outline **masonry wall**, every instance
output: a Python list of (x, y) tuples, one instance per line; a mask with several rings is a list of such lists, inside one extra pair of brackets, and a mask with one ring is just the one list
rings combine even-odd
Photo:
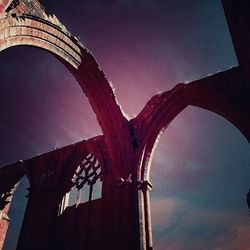
[(7, 232), (9, 224), (9, 222), (6, 218), (5, 216), (7, 215), (10, 207), (10, 205), (8, 205), (1, 211), (0, 212), (0, 250), (4, 249), (3, 248), (4, 242)]

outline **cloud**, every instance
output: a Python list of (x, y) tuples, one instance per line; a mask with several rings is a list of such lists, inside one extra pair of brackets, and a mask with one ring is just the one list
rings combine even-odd
[(179, 208), (181, 204), (172, 199), (155, 199), (157, 200), (152, 200), (151, 206), (152, 212), (152, 222), (155, 228), (158, 228), (163, 227), (169, 224), (171, 218), (174, 214)]
[(160, 250), (180, 250), (199, 249), (208, 250), (212, 249), (221, 250), (249, 250), (250, 225), (247, 216), (243, 209), (214, 209), (201, 207), (197, 207), (196, 204), (174, 198), (169, 198), (165, 199), (161, 197), (157, 199), (152, 200), (151, 209), (152, 207), (152, 218), (154, 241), (155, 249)]
[(241, 227), (239, 228), (238, 229), (238, 235), (236, 239), (234, 240), (228, 240), (228, 242), (222, 246), (214, 248), (216, 249), (214, 250), (250, 250), (249, 242), (250, 236), (250, 227)]

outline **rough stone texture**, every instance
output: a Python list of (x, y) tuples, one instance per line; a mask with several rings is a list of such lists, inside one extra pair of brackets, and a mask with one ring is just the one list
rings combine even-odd
[[(27, 208), (25, 213), (22, 227), (19, 238), (17, 249), (23, 249), (28, 250), (34, 249), (34, 243), (36, 250), (55, 249), (59, 243), (55, 237), (60, 229), (57, 225), (59, 207), (64, 195), (68, 192), (74, 184), (72, 180), (73, 175), (81, 162), (91, 153), (97, 157), (101, 166), (105, 166), (106, 157), (105, 154), (105, 146), (103, 146), (103, 137), (99, 136), (90, 140), (81, 142), (32, 158), (23, 162), (23, 164), (25, 171), (30, 183)], [(80, 213), (79, 216), (71, 218), (76, 220), (81, 218)], [(103, 174), (107, 173), (103, 167)], [(67, 227), (68, 222), (66, 219), (65, 226)], [(35, 230), (33, 230), (34, 225), (37, 225)], [(41, 242), (37, 246), (36, 242)]]
[(81, 63), (82, 57), (81, 51), (82, 47), (72, 36), (60, 29), (52, 23), (49, 22), (43, 23), (42, 20), (36, 19), (32, 16), (19, 17), (15, 18), (8, 16), (0, 20), (0, 51), (1, 51), (10, 47), (20, 45), (28, 45), (41, 48), (48, 51), (57, 56), (63, 61), (65, 61), (77, 69)]
[(7, 230), (9, 225), (9, 221), (8, 221), (5, 219), (3, 219), (3, 215), (6, 214), (7, 216), (9, 209), (10, 205), (9, 204), (1, 211), (0, 209), (0, 249), (2, 249), (4, 244), (5, 236), (6, 238)]
[[(13, 46), (22, 45), (34, 46), (48, 51), (60, 59), (75, 77), (88, 98), (103, 132), (104, 135), (85, 141), (24, 161), (21, 168), (7, 166), (2, 174), (3, 179), (6, 173), (11, 173), (12, 178), (8, 179), (12, 185), (20, 179), (24, 171), (30, 181), (30, 191), (28, 203), (18, 244), (18, 250), (37, 250), (56, 249), (59, 244), (55, 235), (64, 233), (57, 229), (60, 223), (64, 225), (74, 241), (78, 242), (79, 235), (72, 233), (74, 225), (78, 227), (69, 217), (77, 220), (84, 216), (79, 211), (86, 212), (85, 207), (90, 207), (91, 201), (84, 205), (82, 209), (72, 208), (67, 210), (70, 216), (58, 215), (58, 210), (64, 196), (74, 184), (71, 179), (80, 164), (89, 153), (94, 155), (98, 160), (102, 169), (102, 198), (87, 213), (101, 211), (100, 219), (96, 219), (94, 228), (89, 225), (85, 228), (90, 236), (97, 227), (98, 235), (102, 248), (111, 250), (116, 249), (124, 250), (153, 249), (151, 229), (149, 191), (152, 186), (149, 181), (151, 158), (160, 135), (178, 114), (189, 105), (197, 106), (217, 113), (232, 122), (246, 137), (250, 142), (250, 111), (249, 98), (250, 94), (249, 73), (249, 28), (248, 16), (244, 15), (244, 0), (233, 0), (223, 1), (240, 66), (187, 84), (178, 84), (172, 89), (162, 94), (154, 96), (135, 119), (129, 121), (123, 114), (117, 102), (111, 86), (90, 52), (76, 39), (71, 35), (55, 16), (48, 16), (37, 0), (28, 1), (24, 0), (17, 6), (7, 12), (2, 8), (0, 23), (0, 51)], [(89, 236), (80, 243), (87, 249), (95, 248)], [(79, 249), (80, 245), (74, 244), (69, 249)], [(8, 187), (8, 183), (4, 181), (3, 188)], [(247, 33), (247, 39), (241, 35)], [(2, 195), (7, 191), (0, 190)], [(33, 230), (34, 221), (37, 227)]]
[(15, 190), (15, 186), (23, 176), (24, 174), (24, 170), (20, 167), (21, 162), (17, 162), (17, 163), (1, 168), (0, 169), (0, 249), (2, 249), (5, 237), (8, 229), (9, 223), (7, 219), (8, 219), (8, 213), (13, 194), (14, 190)]
[(4, 13), (7, 8), (12, 1), (13, 0), (2, 0), (0, 4), (0, 14)]

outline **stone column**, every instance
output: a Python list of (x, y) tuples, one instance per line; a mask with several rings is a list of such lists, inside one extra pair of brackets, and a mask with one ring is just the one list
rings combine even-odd
[(28, 201), (19, 238), (17, 250), (46, 250), (50, 249), (52, 242), (53, 236), (53, 232), (56, 220), (58, 209), (59, 204), (58, 195), (56, 191), (49, 191), (41, 193), (31, 194)]
[(148, 181), (144, 181), (141, 186), (142, 191), (143, 195), (144, 214), (144, 220), (145, 224), (144, 225), (146, 246), (146, 250), (152, 250), (153, 248), (152, 230), (151, 219), (150, 199), (149, 192), (152, 188), (152, 184)]
[(140, 223), (139, 194), (141, 191), (139, 187), (139, 182), (135, 181), (119, 179), (119, 180), (110, 181), (104, 180), (103, 185), (103, 191), (102, 218), (102, 240), (103, 249), (116, 250), (137, 250), (144, 249), (142, 245), (140, 234)]
[(57, 178), (53, 168), (48, 169), (42, 164), (39, 165), (39, 160), (32, 160), (32, 164), (25, 166), (26, 174), (29, 179), (30, 183), (29, 194), (27, 195), (28, 199), (27, 205), (23, 221), (18, 243), (17, 250), (41, 250), (56, 249), (56, 246), (53, 246), (53, 236), (55, 224), (57, 217), (59, 206), (61, 199), (56, 183)]
[(13, 196), (14, 193), (17, 187), (20, 180), (23, 176), (24, 172), (22, 168), (22, 163), (23, 162), (19, 161), (18, 162), (7, 166), (0, 169), (0, 250), (3, 248), (4, 242), (7, 232), (9, 224), (9, 219), (8, 214)]

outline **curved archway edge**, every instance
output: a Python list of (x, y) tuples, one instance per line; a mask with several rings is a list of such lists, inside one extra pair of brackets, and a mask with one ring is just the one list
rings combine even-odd
[(236, 67), (229, 70), (186, 84), (178, 84), (171, 90), (162, 94), (153, 97), (138, 116), (130, 122), (136, 127), (136, 132), (138, 140), (142, 142), (138, 151), (138, 158), (142, 157), (142, 151), (143, 153), (143, 164), (138, 170), (138, 175), (145, 180), (149, 180), (150, 164), (153, 150), (156, 146), (158, 139), (161, 134), (179, 113), (180, 113), (188, 106), (194, 106), (211, 111), (223, 117), (234, 125), (244, 136), (250, 143), (250, 119), (249, 115), (250, 111), (250, 104), (249, 102), (250, 90), (243, 77), (239, 67)]
[[(103, 199), (104, 209), (108, 219), (105, 224), (108, 230), (103, 230), (109, 232), (110, 221), (115, 236), (120, 229), (124, 231), (124, 240), (134, 245), (126, 246), (117, 241), (111, 246), (115, 237), (111, 233), (105, 236), (104, 249), (116, 249), (122, 246), (126, 249), (152, 249), (152, 236), (150, 222), (150, 211), (148, 191), (151, 186), (149, 182), (150, 160), (159, 135), (182, 110), (191, 105), (207, 109), (224, 117), (235, 125), (250, 142), (250, 107), (249, 98), (250, 94), (249, 75), (246, 71), (249, 67), (248, 60), (240, 60), (240, 66), (205, 78), (188, 84), (178, 84), (171, 90), (159, 95), (154, 96), (135, 119), (128, 121), (121, 111), (109, 82), (92, 55), (76, 38), (71, 35), (55, 16), (48, 16), (37, 0), (24, 1), (5, 1), (7, 9), (0, 6), (0, 51), (14, 46), (23, 45), (38, 47), (50, 52), (58, 58), (69, 70), (73, 74), (85, 93), (96, 115), (103, 132), (102, 143), (98, 147), (107, 156), (105, 164), (108, 168), (104, 183)], [(48, 238), (42, 240), (43, 244), (42, 249), (49, 249), (49, 231), (42, 228), (34, 233), (28, 219), (25, 224), (26, 240), (20, 239), (24, 246), (17, 249), (31, 249), (35, 247), (26, 239), (31, 238), (29, 233), (38, 238), (45, 233)], [(16, 165), (14, 169), (7, 167), (7, 174), (13, 174), (11, 181), (12, 185), (25, 171)], [(60, 195), (54, 190), (51, 204), (55, 213), (57, 205), (53, 203)], [(41, 221), (48, 229), (53, 223), (54, 214), (49, 216), (47, 222)], [(35, 199), (31, 200), (36, 207), (42, 209), (42, 202)], [(122, 229), (117, 227), (122, 220), (126, 220)], [(39, 177), (39, 173), (34, 171), (33, 181)], [(129, 210), (131, 214), (131, 219), (126, 218)], [(248, 53), (240, 53), (240, 58), (244, 57)], [(249, 42), (245, 42), (243, 48), (249, 46)], [(109, 213), (117, 215), (110, 218)], [(6, 174), (1, 171), (3, 179)], [(31, 2), (34, 8), (29, 8)], [(236, 11), (232, 7), (230, 11)], [(18, 3), (22, 5), (19, 9)], [(32, 212), (28, 216), (32, 217)], [(118, 212), (117, 207), (121, 208)]]
[[(249, 110), (248, 98), (249, 88), (240, 69), (236, 68), (222, 72), (206, 78), (184, 85), (178, 85), (171, 90), (160, 95), (153, 97), (139, 115), (133, 121), (128, 121), (122, 113), (109, 82), (91, 54), (58, 20), (55, 16), (49, 16), (38, 6), (36, 15), (31, 14), (29, 9), (24, 5), (26, 11), (16, 14), (12, 8), (9, 12), (4, 14), (0, 20), (0, 51), (14, 46), (23, 45), (38, 47), (50, 52), (63, 62), (68, 69), (73, 74), (87, 96), (103, 131), (108, 150), (111, 160), (111, 166), (117, 176), (127, 176), (132, 171), (126, 170), (127, 166), (131, 166), (137, 163), (143, 152), (148, 160), (147, 152), (152, 152), (153, 143), (151, 142), (150, 150), (143, 151), (146, 145), (151, 140), (156, 140), (158, 135), (171, 121), (182, 110), (189, 105), (193, 105), (213, 111), (224, 117), (234, 124), (246, 137), (249, 141), (249, 121), (247, 117)], [(136, 160), (128, 159), (127, 155), (132, 155), (134, 150), (134, 141), (131, 146), (131, 141), (135, 140), (138, 145), (138, 149), (136, 149)], [(131, 138), (131, 127), (135, 132), (136, 138)], [(136, 178), (140, 180), (141, 174), (137, 168)], [(117, 150), (117, 148), (122, 148), (122, 150)]]
[[(14, 18), (13, 15), (7, 14), (0, 19), (0, 52), (11, 47), (22, 45), (37, 47), (47, 51), (57, 57), (74, 76), (82, 88), (88, 99), (97, 117), (97, 119), (103, 131), (109, 154), (111, 158), (114, 171), (118, 169), (113, 166), (120, 166), (120, 170), (124, 175), (126, 174), (125, 165), (133, 165), (126, 158), (125, 154), (131, 154), (132, 150), (130, 145), (129, 132), (127, 125), (127, 120), (123, 114), (117, 102), (111, 86), (105, 75), (90, 52), (74, 37), (69, 33), (65, 27), (58, 22), (57, 18), (49, 16), (43, 13), (46, 19), (28, 14), (24, 13)], [(114, 145), (119, 145), (125, 149), (121, 153), (114, 149)], [(113, 135), (114, 133), (119, 134), (119, 137)]]

